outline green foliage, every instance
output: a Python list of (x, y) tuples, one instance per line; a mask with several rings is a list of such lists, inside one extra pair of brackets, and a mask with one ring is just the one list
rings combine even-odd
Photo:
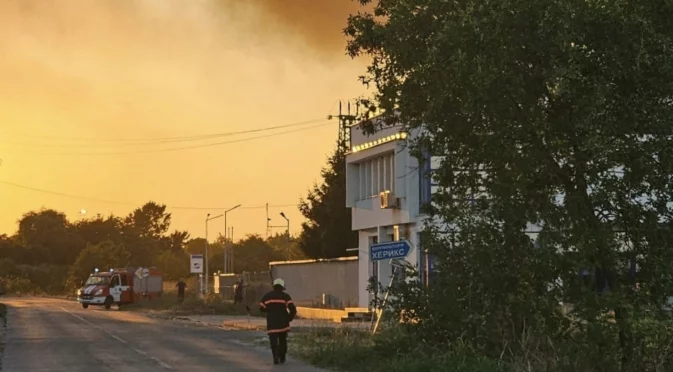
[(429, 344), (420, 344), (413, 338), (396, 328), (389, 329), (375, 338), (367, 333), (351, 330), (344, 328), (336, 330), (319, 330), (306, 334), (295, 334), (289, 344), (290, 352), (295, 355), (319, 366), (350, 372), (405, 371), (488, 372), (506, 371), (497, 362), (479, 357), (457, 345), (452, 348), (441, 349)]
[(25, 278), (18, 277), (12, 276), (4, 276), (0, 278), (0, 286), (7, 294), (18, 295), (35, 294), (40, 293), (40, 289), (35, 286), (29, 279)]
[(110, 268), (125, 267), (129, 266), (131, 259), (131, 253), (122, 245), (118, 245), (108, 240), (96, 245), (88, 244), (86, 248), (82, 251), (70, 268), (69, 273), (69, 287), (74, 288), (79, 287), (81, 281), (85, 281), (88, 276), (97, 268), (104, 271)]
[(278, 255), (282, 261), (286, 261), (299, 260), (306, 259), (306, 256), (302, 250), (299, 241), (290, 236), (286, 234), (277, 234), (267, 238), (267, 242)]
[(135, 232), (138, 236), (142, 237), (159, 238), (167, 233), (171, 222), (171, 214), (166, 212), (166, 206), (158, 204), (154, 202), (149, 202), (135, 210), (125, 218), (125, 224)]
[[(649, 1), (578, 2), (563, 0), (540, 2), (469, 0), (396, 0), (375, 2), (360, 0), (374, 9), (351, 17), (345, 33), (351, 37), (348, 48), (351, 56), (368, 55), (373, 60), (363, 82), (377, 86), (377, 94), (362, 103), (383, 114), (368, 130), (400, 122), (408, 132), (421, 133), (410, 145), (420, 159), (426, 153), (444, 157), (432, 177), (439, 189), (425, 209), (435, 223), (428, 227), (422, 246), (438, 260), (437, 284), (430, 288), (399, 288), (392, 306), (418, 314), (417, 336), (440, 340), (462, 339), (481, 354), (537, 365), (534, 370), (656, 371), (669, 369), (669, 348), (655, 329), (668, 327), (662, 308), (673, 289), (673, 211), (669, 202), (673, 197), (673, 145), (673, 66), (669, 61), (673, 30), (668, 26), (673, 15), (672, 5)], [(573, 305), (569, 314), (562, 314), (560, 303)], [(528, 231), (531, 225), (541, 226), (535, 234)]]
[(299, 210), (307, 221), (302, 224), (302, 232), (299, 238), (299, 245), (306, 256), (313, 258), (333, 258), (353, 255), (345, 249), (357, 247), (357, 233), (351, 230), (351, 209), (346, 207), (346, 178), (345, 151), (343, 145), (339, 143), (334, 153), (328, 160), (328, 165), (322, 169), (321, 175), (323, 179), (322, 185), (315, 184), (306, 197), (300, 201)]
[(282, 256), (269, 245), (264, 239), (257, 235), (250, 235), (245, 238), (234, 245), (234, 268), (235, 272), (243, 272), (247, 271), (252, 272), (268, 271), (269, 267), (269, 262), (282, 260)]
[(82, 239), (71, 231), (69, 223), (64, 214), (53, 210), (43, 210), (39, 212), (30, 212), (24, 215), (19, 222), (19, 228), (16, 237), (16, 242), (26, 249), (27, 259), (33, 262), (62, 265), (66, 265), (74, 260), (84, 246)]
[(183, 251), (173, 252), (175, 251), (167, 251), (158, 256), (156, 266), (162, 268), (164, 279), (169, 281), (182, 279), (187, 277), (190, 275), (189, 264), (189, 255)]

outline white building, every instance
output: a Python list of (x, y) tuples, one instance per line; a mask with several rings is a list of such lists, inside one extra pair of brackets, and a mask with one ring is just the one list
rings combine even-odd
[(370, 277), (375, 276), (379, 282), (387, 286), (394, 270), (389, 260), (372, 261), (370, 257), (370, 248), (372, 244), (401, 240), (410, 241), (412, 249), (405, 259), (411, 264), (418, 267), (421, 274), (425, 279), (428, 269), (428, 262), (420, 247), (420, 234), (423, 224), (423, 217), (420, 211), (420, 206), (430, 200), (431, 187), (430, 180), (423, 175), (430, 171), (429, 162), (423, 162), (426, 166), (420, 169), (418, 160), (412, 155), (407, 142), (407, 134), (401, 131), (401, 126), (384, 128), (371, 135), (363, 134), (360, 123), (351, 127), (350, 136), (350, 151), (346, 157), (346, 206), (352, 208), (352, 229), (359, 232), (359, 258), (358, 303), (360, 307), (369, 307), (372, 295), (367, 289)]

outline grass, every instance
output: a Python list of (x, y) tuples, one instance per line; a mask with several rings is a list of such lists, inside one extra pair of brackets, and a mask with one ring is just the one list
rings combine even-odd
[(455, 372), (494, 372), (505, 371), (494, 361), (470, 355), (456, 350), (443, 350), (427, 346), (422, 346), (398, 330), (394, 329), (389, 329), (378, 335), (374, 336), (366, 332), (343, 328), (333, 330), (324, 329), (309, 333), (293, 334), (289, 346), (289, 351), (293, 356), (320, 367), (329, 368), (341, 371), (358, 372), (403, 372), (419, 372), (432, 371)]
[[(202, 315), (248, 315), (244, 305), (240, 304), (234, 304), (218, 295), (211, 295), (203, 299), (194, 295), (190, 296), (186, 296), (183, 303), (179, 303), (177, 294), (172, 292), (165, 292), (160, 298), (149, 300), (141, 300), (135, 303), (123, 306), (122, 309), (132, 311), (153, 311), (162, 313), (173, 316)], [(262, 316), (257, 306), (249, 306), (252, 316)]]

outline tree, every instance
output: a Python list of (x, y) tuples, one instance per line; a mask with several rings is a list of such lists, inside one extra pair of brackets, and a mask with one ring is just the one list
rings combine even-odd
[(205, 248), (206, 240), (203, 238), (194, 238), (186, 242), (185, 249), (185, 251), (189, 254), (204, 254), (205, 252)]
[(53, 210), (44, 209), (38, 212), (30, 212), (25, 214), (19, 221), (19, 228), (16, 237), (17, 243), (24, 247), (28, 252), (30, 263), (43, 263), (61, 265), (68, 265), (72, 263), (84, 246), (82, 239), (70, 231), (70, 226), (64, 214)]
[(3, 233), (0, 237), (0, 258), (8, 259), (14, 262), (14, 263), (21, 264), (25, 262), (27, 258), (25, 249), (17, 244), (16, 239), (10, 237)]
[(187, 231), (179, 231), (175, 230), (170, 236), (161, 238), (163, 249), (176, 253), (183, 252), (189, 239), (190, 235)]
[(162, 241), (170, 227), (171, 214), (166, 212), (166, 206), (162, 204), (158, 204), (154, 202), (148, 202), (140, 208), (136, 209), (125, 218), (122, 228), (122, 234), (124, 237), (123, 244), (128, 248), (132, 255), (132, 264), (139, 266), (148, 266), (156, 264), (155, 259), (163, 252)]
[(190, 263), (189, 256), (184, 251), (180, 252), (166, 251), (157, 258), (157, 265), (163, 272), (164, 280), (176, 280), (185, 278), (190, 275)]
[(269, 271), (269, 262), (282, 260), (282, 258), (263, 238), (257, 235), (249, 235), (239, 241), (233, 246), (234, 266), (234, 272), (240, 273), (246, 271), (254, 272)]
[(321, 174), (323, 181), (322, 185), (315, 184), (306, 197), (300, 201), (299, 210), (306, 219), (302, 224), (302, 231), (299, 237), (299, 246), (306, 255), (313, 258), (333, 258), (351, 255), (346, 249), (358, 246), (357, 233), (351, 230), (351, 209), (346, 207), (346, 170), (344, 145), (338, 144), (337, 148), (328, 161), (327, 166), (322, 169)]
[(87, 243), (93, 244), (95, 245), (107, 240), (117, 243), (122, 243), (122, 237), (121, 233), (122, 227), (122, 220), (119, 218), (111, 215), (106, 218), (99, 216), (95, 218), (80, 220), (72, 225), (72, 231), (83, 239)]
[(72, 288), (78, 287), (81, 281), (84, 280), (97, 268), (104, 271), (116, 267), (125, 267), (129, 265), (131, 260), (131, 254), (123, 245), (119, 245), (109, 241), (105, 241), (97, 245), (87, 244), (86, 248), (80, 253), (74, 263), (70, 268), (69, 273), (69, 287)]
[[(551, 303), (561, 301), (575, 305), (572, 319), (579, 335), (599, 337), (601, 352), (595, 354), (595, 344), (585, 344), (586, 370), (638, 370), (648, 363), (639, 345), (650, 344), (639, 325), (642, 317), (656, 317), (673, 287), (673, 259), (670, 247), (673, 237), (672, 189), (673, 160), (673, 64), (669, 63), (673, 32), (669, 25), (673, 7), (659, 2), (597, 1), (579, 2), (564, 0), (542, 2), (463, 0), (450, 2), (438, 0), (377, 1), (373, 11), (351, 16), (345, 33), (351, 38), (348, 49), (351, 56), (368, 55), (373, 59), (364, 82), (377, 86), (377, 94), (362, 102), (383, 113), (381, 124), (403, 123), (407, 131), (422, 134), (412, 145), (420, 159), (424, 153), (445, 156), (433, 177), (441, 187), (427, 213), (446, 224), (432, 227), (428, 249), (440, 260), (442, 291), (458, 294), (447, 308), (455, 313), (447, 327), (436, 327), (436, 335), (461, 322), (471, 343), (484, 347), (487, 334), (499, 344), (513, 345), (524, 324), (534, 331), (562, 335), (565, 329), (544, 329), (562, 326)], [(535, 250), (526, 228), (531, 224), (542, 225)], [(592, 290), (577, 277), (588, 268)]]
[(149, 237), (157, 239), (165, 234), (169, 229), (171, 221), (171, 214), (166, 212), (166, 205), (160, 204), (153, 202), (149, 202), (135, 210), (125, 218), (125, 224), (133, 229), (138, 236), (143, 237)]
[(301, 260), (306, 258), (306, 257), (299, 244), (297, 240), (289, 236), (285, 233), (286, 234), (276, 234), (268, 237), (266, 241), (272, 248), (282, 260), (288, 261), (295, 260)]

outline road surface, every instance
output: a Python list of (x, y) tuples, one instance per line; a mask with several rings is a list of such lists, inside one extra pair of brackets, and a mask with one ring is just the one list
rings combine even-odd
[(190, 372), (213, 371), (268, 371), (286, 369), (295, 372), (317, 372), (322, 370), (307, 366), (295, 360), (288, 360), (287, 365), (273, 365), (270, 351), (245, 343), (264, 336), (260, 332), (229, 331), (176, 322), (150, 319), (136, 313), (96, 308), (83, 309), (76, 303), (64, 300), (41, 298), (3, 298), (2, 302), (8, 306), (8, 318), (2, 372), (32, 372), (121, 371), (127, 372), (186, 371)]

